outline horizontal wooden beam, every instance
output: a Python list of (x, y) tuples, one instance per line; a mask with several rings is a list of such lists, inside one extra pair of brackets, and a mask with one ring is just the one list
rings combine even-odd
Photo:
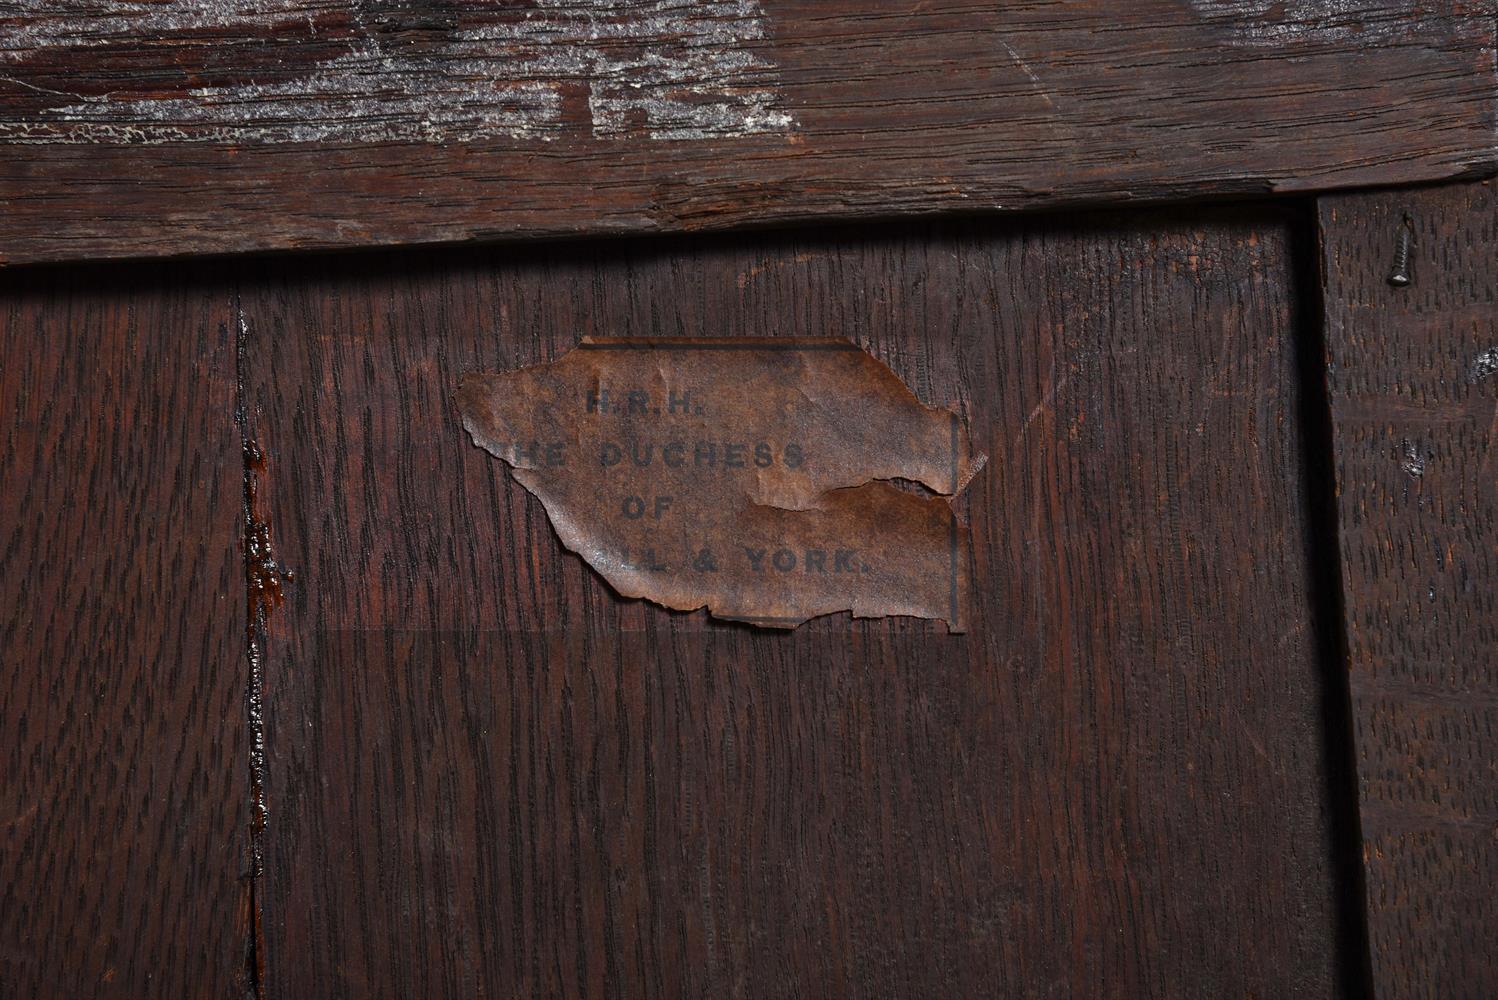
[(1004, 5), (948, 0), (871, 5), (829, 0), (549, 0), (499, 4), (330, 0), (120, 3), (108, 14), (85, 0), (18, 0), (0, 18), (0, 194), (7, 218), (0, 258), (7, 262), (655, 231), (1393, 184), (1481, 174), (1495, 168), (1493, 18), (1477, 4), (1453, 3), (1418, 12), (1392, 0), (1148, 0), (1127, 4), (1050, 0)]

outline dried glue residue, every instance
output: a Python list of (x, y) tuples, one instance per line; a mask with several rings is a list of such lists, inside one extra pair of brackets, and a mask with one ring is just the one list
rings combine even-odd
[[(102, 5), (95, 0), (19, 0), (0, 11), (0, 60), (7, 83), (32, 105), (0, 124), (0, 142), (74, 143), (467, 141), (501, 137), (548, 140), (579, 128), (599, 139), (640, 134), (661, 141), (788, 132), (795, 123), (781, 100), (778, 74), (767, 54), (768, 25), (758, 0), (535, 0), (530, 4), (460, 5), (430, 9), (353, 2), (160, 0)], [(109, 78), (93, 82), (73, 72), (58, 80), (54, 67), (71, 51), (96, 53), (103, 48), (124, 53), (125, 73), (112, 63)], [(188, 73), (180, 64), (194, 48), (223, 50), (210, 68)], [(102, 58), (94, 54), (75, 61), (85, 67)], [(198, 81), (171, 88), (173, 78)]]
[(789, 628), (817, 615), (850, 610), (855, 617), (902, 615), (944, 620), (954, 632), (964, 628), (969, 584), (969, 537), (951, 503), (981, 466), (957, 413), (923, 405), (889, 368), (851, 342), (832, 339), (591, 339), (553, 363), (503, 373), (467, 375), (457, 393), (464, 424), (476, 443), (511, 466), (516, 479), (541, 501), (566, 548), (578, 553), (620, 593), (683, 610), (707, 607), (715, 616)]

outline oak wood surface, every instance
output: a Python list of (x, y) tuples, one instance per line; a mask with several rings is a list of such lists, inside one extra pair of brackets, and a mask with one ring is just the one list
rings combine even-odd
[[(1498, 953), (1491, 930), (1498, 919), (1498, 601), (1498, 296), (1498, 201), (1491, 187), (1483, 184), (1324, 199), (1320, 211), (1326, 281), (1327, 351), (1341, 510), (1340, 525), (1374, 981), (1381, 1000), (1423, 997), (1484, 997), (1498, 994)], [(1410, 284), (1397, 288), (1388, 282), (1402, 228), (1410, 233)]]
[[(269, 622), (265, 666), (268, 819), (262, 884), (267, 996), (298, 996), (1227, 996), (1322, 997), (1339, 993), (1339, 946), (1305, 493), (1288, 219), (1258, 209), (976, 226), (364, 257), (247, 264), (240, 283), (248, 431), (266, 450), (261, 496), (282, 562), (298, 573)], [(851, 336), (891, 365), (927, 403), (959, 404), (992, 465), (968, 490), (978, 608), (969, 634), (949, 636), (930, 623), (829, 617), (782, 635), (621, 600), (558, 542), (539, 505), (461, 431), (452, 395), (461, 374), (553, 359), (585, 335)]]
[(1494, 169), (1494, 23), (1490, 5), (1463, 0), (1419, 6), (1385, 0), (1151, 0), (988, 4), (948, 0), (862, 5), (826, 0), (528, 0), (485, 5), (451, 0), (278, 0), (99, 4), (92, 0), (15, 0), (0, 11), (0, 195), (7, 217), (0, 262), (652, 231), (1288, 191), (1434, 180)]
[(242, 463), (233, 414), (236, 381), (227, 285), (178, 267), (12, 274), (0, 279), (0, 995), (9, 998), (226, 998), (252, 985), (245, 952), (251, 913), (246, 855), (247, 813), (243, 564), (238, 545)]

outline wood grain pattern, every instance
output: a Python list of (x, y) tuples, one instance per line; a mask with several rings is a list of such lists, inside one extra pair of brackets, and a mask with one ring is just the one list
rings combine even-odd
[[(1286, 219), (1203, 212), (994, 230), (972, 226), (799, 236), (256, 263), (242, 283), (249, 429), (268, 456), (260, 495), (295, 581), (270, 625), (266, 659), (268, 791), (264, 897), (267, 996), (1321, 997), (1338, 993), (1335, 902), (1322, 755)], [(968, 491), (980, 596), (971, 632), (949, 637), (935, 623), (831, 617), (780, 635), (620, 600), (556, 540), (539, 505), (462, 432), (452, 394), (462, 374), (554, 359), (584, 335), (704, 335), (851, 336), (885, 361), (928, 403), (961, 406), (992, 465)]]
[(826, 218), (855, 218), (1370, 185), (1462, 176), (1494, 168), (1494, 22), (1489, 5), (1459, 0), (1416, 8), (1389, 0), (1159, 0), (978, 4), (965, 0), (908, 0), (878, 6), (814, 0), (528, 0), (484, 5), (441, 0), (275, 0), (267, 2), (16, 0), (0, 11), (0, 191), (8, 216), (0, 262), (706, 228)]
[[(1486, 184), (1333, 198), (1322, 202), (1329, 368), (1340, 494), (1342, 546), (1374, 973), (1381, 1000), (1498, 995), (1498, 954), (1491, 931), (1498, 918), (1498, 550), (1498, 329), (1493, 306), (1498, 295), (1498, 199)], [(1386, 281), (1406, 215), (1413, 235), (1411, 285), (1395, 288)]]
[(133, 268), (8, 276), (0, 285), (0, 872), (0, 996), (19, 998), (226, 998), (249, 986), (246, 950), (248, 919), (243, 561), (238, 547), (242, 461), (233, 416), (235, 386), (228, 289), (199, 274)]

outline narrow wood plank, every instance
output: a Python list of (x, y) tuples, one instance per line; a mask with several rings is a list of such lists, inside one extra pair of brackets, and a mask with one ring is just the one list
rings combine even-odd
[(0, 995), (19, 998), (229, 998), (248, 989), (247, 754), (245, 737), (244, 572), (238, 544), (242, 465), (233, 415), (235, 387), (228, 287), (198, 274), (133, 268), (12, 275), (0, 282), (0, 777)]
[[(1343, 567), (1374, 975), (1381, 1000), (1498, 995), (1498, 953), (1492, 931), (1498, 920), (1498, 549), (1498, 230), (1498, 199), (1486, 184), (1325, 199), (1320, 208), (1326, 283), (1327, 354), (1340, 496)], [(1405, 217), (1409, 216), (1411, 284), (1397, 288), (1388, 281)]]
[(1495, 166), (1493, 17), (1481, 4), (1414, 6), (1389, 0), (1150, 0), (981, 4), (966, 0), (910, 0), (878, 5), (812, 0), (534, 0), (496, 4), (344, 0), (202, 3), (192, 0), (100, 5), (93, 0), (16, 0), (0, 16), (0, 191), (8, 222), (0, 262), (706, 228), (825, 218), (848, 218), (1388, 184), (1463, 176)]
[[(976, 226), (803, 237), (679, 241), (265, 264), (244, 285), (251, 429), (268, 453), (263, 493), (283, 561), (298, 573), (271, 625), (266, 665), (269, 818), (264, 889), (268, 996), (1322, 997), (1338, 993), (1336, 921), (1311, 604), (1286, 221), (1216, 213), (1039, 224), (1000, 233)], [(927, 623), (830, 617), (780, 635), (620, 600), (557, 541), (540, 506), (462, 432), (452, 396), (461, 374), (555, 358), (585, 334), (851, 336), (885, 360), (928, 402), (961, 405), (993, 465), (969, 489), (980, 607), (966, 636)]]

